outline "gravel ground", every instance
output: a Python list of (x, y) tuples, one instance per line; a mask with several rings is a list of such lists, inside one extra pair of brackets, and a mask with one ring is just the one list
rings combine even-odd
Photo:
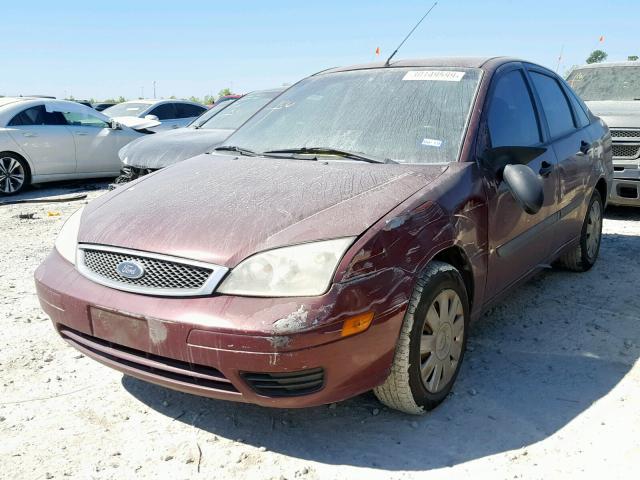
[[(49, 321), (39, 307), (32, 278), (33, 269), (46, 257), (64, 220), (83, 203), (77, 202), (0, 206), (1, 283), (0, 318), (3, 328), (0, 338), (0, 477), (10, 479), (49, 478), (171, 478), (334, 479), (431, 478), (561, 478), (572, 477), (631, 478), (640, 457), (640, 302), (639, 290), (640, 210), (608, 210), (602, 247), (598, 264), (586, 274), (546, 270), (485, 315), (472, 331), (465, 363), (451, 397), (435, 411), (422, 417), (411, 417), (383, 408), (370, 393), (335, 405), (303, 410), (277, 410), (189, 396), (126, 377), (79, 354), (55, 335)], [(86, 190), (91, 199), (103, 193), (105, 184), (73, 184), (32, 190), (21, 197), (55, 195)], [(35, 214), (32, 219), (18, 219), (18, 214)]]

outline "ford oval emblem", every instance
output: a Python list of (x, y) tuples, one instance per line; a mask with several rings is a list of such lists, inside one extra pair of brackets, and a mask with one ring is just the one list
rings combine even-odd
[(138, 279), (142, 277), (145, 273), (144, 266), (138, 262), (129, 260), (126, 260), (121, 262), (116, 266), (116, 270), (119, 275), (128, 279)]

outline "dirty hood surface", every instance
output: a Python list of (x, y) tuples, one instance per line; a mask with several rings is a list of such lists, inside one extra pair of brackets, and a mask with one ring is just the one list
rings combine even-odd
[(603, 119), (610, 128), (640, 128), (640, 101), (589, 101), (585, 102), (593, 113)]
[(332, 162), (235, 157), (227, 155), (200, 155), (121, 187), (91, 202), (83, 212), (78, 241), (116, 246), (178, 256), (233, 267), (244, 258), (261, 250), (309, 241), (360, 235), (385, 214), (411, 195), (440, 176), (447, 169), (444, 165), (420, 166), (384, 165), (350, 162)]
[(172, 130), (165, 131), (138, 138), (123, 147), (119, 153), (120, 158), (125, 165), (141, 168), (159, 169), (204, 153), (227, 138), (234, 131), (229, 129), (209, 129), (180, 128)]

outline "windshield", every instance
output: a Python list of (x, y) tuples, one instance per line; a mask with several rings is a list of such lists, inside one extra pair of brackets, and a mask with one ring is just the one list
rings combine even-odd
[(136, 117), (140, 115), (143, 111), (147, 110), (151, 106), (147, 103), (129, 102), (125, 102), (123, 103), (117, 104), (108, 108), (103, 111), (104, 114), (110, 117), (132, 116)]
[(640, 65), (636, 66), (616, 66), (606, 67), (584, 68), (573, 70), (568, 76), (567, 81), (572, 88), (586, 101), (610, 100), (615, 101), (630, 101), (640, 99)]
[(191, 122), (190, 127), (198, 127), (198, 128), (214, 116), (218, 114), (222, 110), (229, 106), (232, 102), (219, 102), (214, 104), (211, 108), (207, 110), (201, 115)]
[(349, 151), (403, 163), (444, 163), (457, 160), (462, 138), (482, 71), (475, 69), (449, 68), (418, 68), (383, 68), (322, 74), (307, 78), (284, 92), (273, 102), (250, 119), (226, 141), (225, 145), (237, 146), (257, 152), (286, 149), (317, 148)]
[[(221, 109), (211, 115), (208, 113), (198, 119), (198, 125), (204, 129), (231, 129), (235, 130), (247, 120), (261, 108), (274, 98), (281, 91), (267, 91), (265, 92), (255, 92), (248, 94), (233, 102), (224, 102)], [(204, 119), (207, 114), (208, 118)]]

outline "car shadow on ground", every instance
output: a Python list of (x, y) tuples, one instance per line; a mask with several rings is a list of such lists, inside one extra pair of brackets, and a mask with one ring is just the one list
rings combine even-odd
[[(382, 407), (371, 393), (334, 405), (300, 410), (281, 410), (208, 399), (172, 391), (129, 377), (123, 377), (123, 385), (133, 396), (163, 414), (207, 432), (231, 439), (243, 439), (244, 443), (297, 458), (330, 464), (380, 468), (390, 470), (424, 470), (450, 466), (478, 458), (527, 446), (544, 439), (561, 429), (613, 389), (632, 367), (640, 355), (640, 301), (634, 290), (640, 276), (628, 259), (628, 251), (640, 252), (640, 237), (605, 233), (599, 261), (591, 271), (581, 274), (557, 270), (543, 272), (515, 291), (507, 300), (490, 310), (473, 328), (464, 364), (452, 394), (440, 407), (422, 417), (408, 416)], [(619, 300), (611, 300), (614, 292), (619, 295)]]
[(65, 196), (83, 193), (95, 190), (106, 189), (113, 180), (113, 177), (99, 179), (89, 179), (53, 182), (42, 184), (38, 184), (30, 186), (22, 192), (14, 195), (6, 195), (0, 196), (0, 205), (4, 204), (8, 204), (25, 200), (33, 201), (34, 200), (44, 200), (53, 197)]

